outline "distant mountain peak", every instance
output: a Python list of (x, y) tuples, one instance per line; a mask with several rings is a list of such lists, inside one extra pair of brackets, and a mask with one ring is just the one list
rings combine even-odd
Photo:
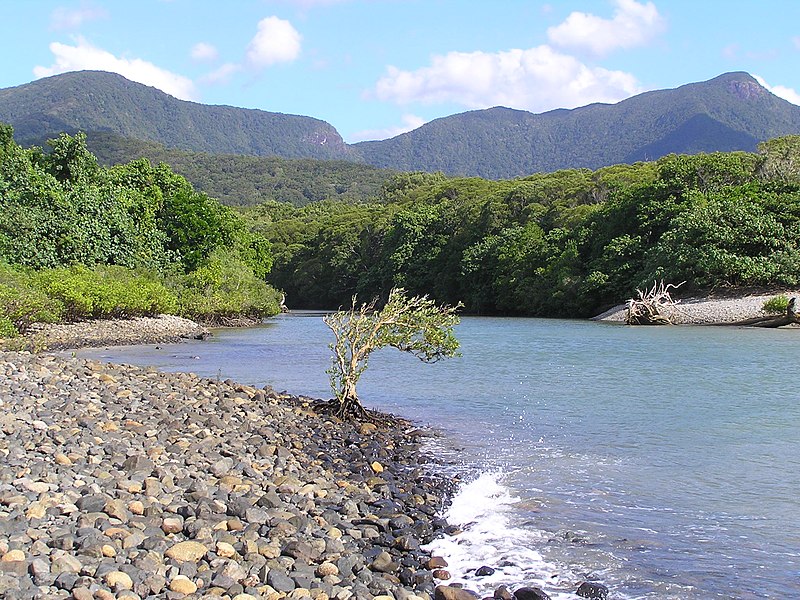
[(346, 144), (333, 126), (316, 118), (225, 106), (211, 106), (180, 100), (151, 87), (129, 81), (120, 75), (98, 71), (82, 71), (53, 76), (12, 88), (0, 89), (0, 121), (13, 124), (18, 141), (37, 144), (64, 131), (109, 132), (119, 136), (157, 142), (169, 148), (215, 153), (348, 160), (396, 170), (442, 171), (451, 174), (506, 178), (566, 168), (592, 168), (638, 160), (652, 160), (669, 153), (688, 153), (755, 149), (758, 142), (783, 135), (800, 133), (800, 108), (776, 96), (746, 72), (725, 73), (707, 81), (687, 84), (674, 89), (649, 91), (614, 104), (594, 104), (573, 109), (558, 109), (539, 114), (500, 106), (436, 119), (412, 131), (387, 140)]

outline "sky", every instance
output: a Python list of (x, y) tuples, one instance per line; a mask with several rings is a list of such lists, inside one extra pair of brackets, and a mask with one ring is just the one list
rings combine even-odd
[(573, 108), (596, 102), (615, 102), (648, 90), (673, 88), (733, 71), (747, 71), (774, 93), (800, 106), (800, 0), (376, 0), (0, 0), (0, 89), (64, 72), (90, 69), (112, 71), (185, 100), (309, 116), (330, 122), (348, 142), (390, 138), (437, 118), (471, 110), (502, 106), (539, 113), (559, 108)]

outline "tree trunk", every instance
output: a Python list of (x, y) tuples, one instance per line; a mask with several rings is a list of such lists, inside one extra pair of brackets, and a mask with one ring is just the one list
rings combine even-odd
[(785, 315), (759, 317), (731, 323), (720, 323), (720, 325), (727, 325), (746, 326), (768, 328), (775, 328), (796, 323), (800, 323), (800, 316), (797, 311), (796, 304), (796, 298), (790, 298)]

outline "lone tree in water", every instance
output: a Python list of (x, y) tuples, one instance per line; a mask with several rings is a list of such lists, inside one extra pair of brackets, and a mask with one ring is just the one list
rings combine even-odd
[(367, 366), (370, 354), (375, 350), (385, 347), (393, 347), (412, 354), (425, 362), (435, 362), (442, 358), (456, 356), (459, 344), (453, 333), (453, 327), (460, 322), (456, 312), (460, 306), (438, 305), (426, 296), (408, 297), (402, 288), (391, 289), (388, 300), (382, 309), (376, 310), (377, 299), (359, 306), (354, 295), (350, 309), (327, 315), (323, 320), (334, 333), (335, 341), (330, 346), (334, 353), (331, 367), (328, 371), (332, 388), (339, 403), (337, 415), (345, 419), (368, 419), (367, 413), (361, 404), (356, 391), (356, 384)]

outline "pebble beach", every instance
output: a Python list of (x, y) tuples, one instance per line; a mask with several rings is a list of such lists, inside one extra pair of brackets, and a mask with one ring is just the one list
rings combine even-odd
[(419, 548), (447, 527), (438, 515), (452, 486), (434, 475), (419, 450), (423, 433), (400, 421), (390, 425), (348, 424), (315, 412), (313, 401), (233, 383), (47, 354), (7, 352), (0, 355), (0, 598), (223, 598), (314, 599), (383, 598), (403, 600), (434, 597), (434, 571), (445, 567)]

